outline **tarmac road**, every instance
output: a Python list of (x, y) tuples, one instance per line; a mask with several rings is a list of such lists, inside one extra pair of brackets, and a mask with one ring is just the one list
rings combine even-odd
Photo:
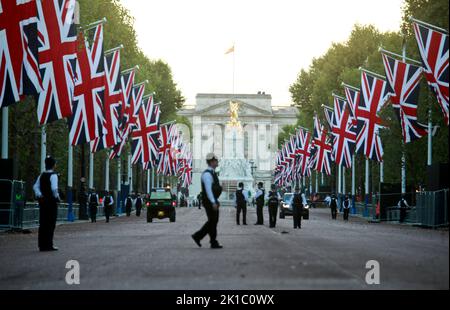
[[(221, 207), (217, 238), (224, 249), (210, 249), (208, 237), (204, 239), (200, 249), (189, 236), (202, 225), (206, 218), (205, 212), (196, 208), (177, 208), (177, 222), (170, 224), (168, 219), (146, 223), (145, 212), (139, 218), (135, 216), (114, 218), (108, 224), (101, 220), (96, 223), (77, 223), (58, 226), (55, 233), (55, 243), (60, 249), (56, 252), (38, 252), (37, 247), (37, 230), (30, 234), (12, 233), (0, 233), (0, 289), (182, 289), (345, 289), (449, 289), (449, 230), (431, 230), (402, 225), (383, 223), (368, 223), (362, 219), (350, 216), (350, 222), (344, 222), (340, 213), (337, 221), (331, 221), (328, 209), (311, 209), (309, 220), (302, 221), (302, 230), (293, 230), (291, 217), (277, 220), (277, 228), (268, 228), (268, 215), (265, 209), (265, 226), (255, 226), (256, 217), (254, 208), (249, 208), (247, 226), (235, 226), (235, 208)], [(66, 263), (70, 260), (77, 260), (80, 265), (80, 285), (69, 285), (65, 283)], [(366, 262), (370, 260), (377, 260), (380, 265), (380, 285), (368, 285), (365, 280), (367, 271)]]

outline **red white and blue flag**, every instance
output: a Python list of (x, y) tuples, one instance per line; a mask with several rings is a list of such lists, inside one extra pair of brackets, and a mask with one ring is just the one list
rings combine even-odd
[(106, 133), (103, 127), (103, 107), (104, 93), (106, 82), (104, 67), (103, 42), (103, 25), (100, 24), (93, 29), (93, 39), (91, 44), (80, 35), (79, 40), (81, 47), (78, 48), (77, 55), (76, 78), (75, 82), (73, 108), (73, 115), (69, 118), (70, 138), (71, 145), (77, 145), (92, 141)]
[(319, 120), (317, 116), (314, 116), (314, 137), (313, 135), (315, 151), (314, 166), (314, 170), (331, 175), (331, 168), (330, 164), (331, 158), (332, 147), (329, 140), (327, 130), (321, 125)]
[(311, 145), (311, 133), (303, 129), (299, 129), (297, 132), (297, 154), (299, 155), (299, 159), (297, 167), (297, 171), (299, 175), (303, 176), (309, 176), (310, 172), (309, 163), (311, 155), (310, 149)]
[(24, 95), (35, 95), (42, 90), (42, 82), (39, 70), (38, 53), (37, 20), (37, 9), (36, 0), (0, 0), (0, 108), (12, 104), (21, 100)]
[(361, 97), (357, 111), (357, 118), (358, 122), (357, 129), (358, 135), (356, 141), (356, 152), (364, 154), (367, 158), (381, 162), (383, 157), (383, 149), (381, 139), (379, 135), (379, 130), (384, 127), (382, 124), (382, 120), (378, 114), (387, 100), (389, 96), (387, 89), (387, 85), (385, 81), (371, 75), (364, 71), (361, 72)]
[(417, 117), (417, 112), (420, 87), (420, 81), (423, 69), (421, 67), (405, 63), (389, 56), (385, 54), (382, 54), (388, 85), (388, 91), (390, 94), (390, 100), (401, 125), (403, 139), (404, 143), (408, 143), (421, 138), (421, 137), (426, 135), (428, 132), (427, 126), (418, 122)]
[[(348, 105), (349, 110), (350, 108), (351, 118), (354, 126), (357, 127), (357, 112), (360, 100), (360, 90), (352, 86), (345, 84), (343, 84), (345, 93), (345, 95)], [(358, 135), (358, 133), (356, 130), (356, 134)]]
[(333, 156), (334, 160), (338, 165), (350, 168), (352, 164), (352, 156), (355, 150), (356, 134), (356, 128), (354, 127), (350, 113), (350, 108), (348, 108), (348, 103), (344, 99), (334, 95), (334, 110), (332, 134), (333, 134)]
[(77, 51), (77, 36), (74, 22), (75, 0), (47, 0), (37, 2), (38, 13), (39, 67), (43, 85), (43, 89), (37, 97), (37, 114), (40, 124), (45, 124), (57, 120), (68, 117), (72, 115), (72, 104), (74, 88), (75, 71)]
[(158, 173), (168, 176), (171, 175), (175, 175), (176, 171), (175, 172), (176, 167), (173, 166), (174, 160), (174, 153), (172, 147), (173, 138), (175, 129), (175, 124), (165, 124), (160, 126), (160, 137), (161, 145), (159, 150), (159, 154)]
[(136, 164), (139, 162), (143, 164), (149, 162), (154, 165), (155, 159), (158, 155), (159, 151), (159, 145), (154, 142), (159, 135), (159, 114), (152, 95), (148, 96), (150, 97), (145, 98), (139, 112), (136, 124), (131, 134), (132, 140), (132, 163)]
[(434, 30), (427, 26), (418, 22), (413, 22), (413, 26), (421, 57), (425, 71), (425, 76), (429, 85), (434, 92), (441, 108), (446, 124), (449, 125), (449, 39), (448, 34)]
[(103, 125), (106, 131), (106, 133), (101, 136), (94, 139), (90, 144), (92, 153), (107, 148), (112, 148), (120, 142), (119, 114), (123, 99), (120, 83), (120, 50), (116, 50), (107, 54), (106, 54), (104, 59), (106, 79), (106, 85), (104, 95), (104, 103), (103, 108), (104, 114)]

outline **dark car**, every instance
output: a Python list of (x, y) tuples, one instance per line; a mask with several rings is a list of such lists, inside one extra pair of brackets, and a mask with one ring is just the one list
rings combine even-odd
[(165, 218), (169, 218), (170, 222), (175, 222), (176, 218), (176, 213), (175, 209), (176, 205), (176, 202), (170, 192), (163, 188), (157, 188), (150, 193), (150, 197), (147, 203), (147, 222), (152, 222), (154, 217), (155, 218), (161, 219)]
[[(282, 200), (281, 204), (280, 213), (280, 219), (284, 219), (286, 215), (291, 216), (293, 215), (293, 211), (291, 205), (290, 207), (290, 202), (292, 198), (293, 194), (294, 193), (285, 193)], [(302, 218), (306, 220), (309, 219), (309, 206), (308, 204), (304, 206), (304, 207), (302, 215)]]

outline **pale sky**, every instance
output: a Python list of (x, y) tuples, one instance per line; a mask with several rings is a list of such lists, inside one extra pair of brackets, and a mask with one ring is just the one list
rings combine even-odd
[(186, 99), (186, 104), (190, 105), (195, 104), (196, 93), (232, 93), (233, 69), (233, 54), (225, 55), (225, 51), (235, 44), (235, 93), (255, 94), (260, 90), (272, 95), (272, 105), (287, 105), (292, 102), (288, 88), (295, 80), (301, 69), (307, 69), (313, 58), (322, 56), (333, 42), (342, 42), (348, 39), (354, 24), (374, 24), (380, 31), (396, 30), (400, 28), (402, 0), (220, 0), (120, 0), (134, 17), (139, 46), (150, 59), (162, 59), (170, 65), (175, 80)]

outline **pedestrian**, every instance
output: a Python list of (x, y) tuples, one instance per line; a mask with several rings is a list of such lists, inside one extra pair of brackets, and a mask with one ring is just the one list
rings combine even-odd
[(143, 203), (143, 201), (140, 193), (137, 193), (137, 196), (135, 200), (136, 216), (139, 217), (140, 217), (141, 212)]
[(60, 200), (58, 189), (58, 175), (54, 170), (56, 166), (56, 161), (51, 156), (47, 156), (45, 160), (45, 171), (39, 175), (33, 187), (34, 192), (39, 204), (39, 219), (38, 242), (39, 251), (55, 251), (59, 249), (53, 244), (53, 239), (57, 216), (57, 204)]
[(337, 199), (335, 194), (333, 193), (330, 199), (330, 204), (332, 219), (335, 219), (336, 221), (337, 213)]
[(126, 215), (128, 218), (131, 214), (131, 212), (133, 204), (133, 200), (130, 194), (128, 193), (127, 197), (125, 201), (125, 207)]
[(277, 192), (275, 183), (271, 185), (271, 189), (269, 192), (267, 196), (268, 203), (269, 219), (269, 227), (271, 228), (275, 228), (276, 224), (276, 220), (278, 211), (278, 207), (281, 200), (282, 199), (279, 193)]
[(257, 223), (256, 221), (255, 225), (264, 225), (263, 212), (264, 203), (265, 191), (263, 187), (263, 182), (259, 182), (258, 184), (258, 188), (255, 195), (257, 210)]
[(109, 223), (109, 220), (111, 213), (112, 215), (114, 200), (112, 196), (112, 193), (107, 191), (104, 197), (103, 198), (103, 202), (104, 212), (106, 220), (106, 223)]
[(411, 208), (410, 207), (406, 200), (405, 196), (403, 193), (400, 200), (399, 199), (398, 205), (397, 205), (400, 210), (400, 215), (399, 222), (402, 223), (405, 221), (406, 215), (407, 210)]
[(236, 221), (237, 225), (240, 225), (240, 214), (242, 210), (243, 216), (243, 225), (247, 225), (246, 221), (247, 207), (248, 195), (246, 191), (244, 191), (244, 186), (243, 182), (239, 182), (235, 197), (236, 215)]
[(350, 208), (351, 205), (350, 200), (348, 195), (345, 195), (345, 197), (343, 203), (343, 219), (346, 221), (348, 221)]
[(222, 188), (219, 182), (219, 179), (215, 171), (218, 166), (218, 157), (213, 153), (207, 153), (206, 160), (208, 167), (201, 175), (202, 203), (205, 209), (207, 217), (207, 221), (200, 230), (193, 234), (192, 237), (196, 244), (201, 247), (200, 241), (209, 233), (211, 248), (216, 249), (223, 248), (217, 241), (217, 226), (219, 218), (219, 210), (220, 204), (218, 200), (222, 192)]
[(294, 194), (292, 196), (290, 204), (293, 211), (293, 225), (294, 229), (301, 229), (301, 223), (303, 211), (306, 204), (306, 200), (305, 195), (304, 193), (300, 193), (300, 189), (297, 185), (294, 190)]
[(89, 211), (91, 220), (91, 224), (92, 223), (96, 222), (97, 210), (98, 212), (99, 199), (98, 195), (95, 190), (95, 188), (92, 188), (91, 193), (90, 193), (88, 198), (89, 206)]

